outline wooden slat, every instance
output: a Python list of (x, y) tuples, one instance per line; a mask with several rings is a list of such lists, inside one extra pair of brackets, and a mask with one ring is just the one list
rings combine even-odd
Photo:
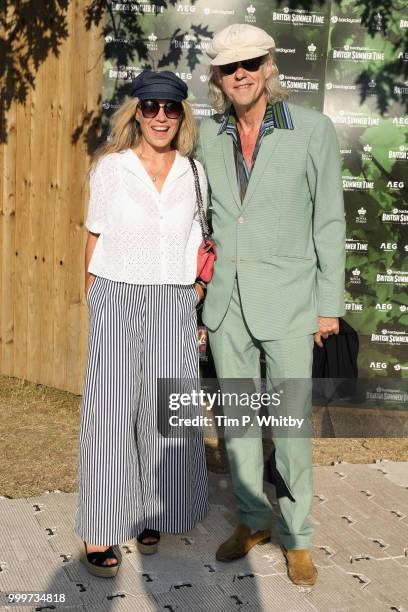
[[(69, 251), (68, 234), (70, 219), (71, 185), (70, 159), (72, 154), (71, 135), (71, 104), (72, 94), (71, 67), (72, 55), (71, 36), (61, 46), (58, 65), (59, 69), (56, 85), (57, 119), (56, 131), (57, 135), (56, 150), (56, 192), (54, 221), (53, 268), (54, 283), (53, 288), (53, 339), (54, 353), (52, 377), (54, 386), (60, 388), (67, 389), (67, 362), (68, 358), (67, 343), (67, 320), (68, 306), (67, 299), (69, 278), (68, 273), (68, 255)], [(68, 9), (67, 19), (69, 24), (72, 16), (72, 2)]]
[[(86, 81), (87, 85), (86, 92), (86, 104), (87, 114), (92, 122), (100, 114), (102, 85), (103, 79), (103, 59), (104, 47), (103, 30), (104, 24), (102, 23), (98, 26), (93, 26), (88, 37), (89, 44), (88, 49), (87, 60)], [(88, 312), (84, 292), (82, 288), (84, 283), (84, 252), (87, 235), (87, 231), (84, 225), (87, 210), (89, 195), (89, 188), (87, 176), (88, 165), (90, 160), (87, 158), (81, 177), (83, 185), (83, 198), (81, 216), (81, 229), (83, 236), (83, 244), (80, 261), (81, 263), (80, 288), (84, 306), (81, 312), (81, 328), (83, 332), (81, 336), (80, 357), (80, 363), (85, 364), (87, 356), (87, 350)], [(84, 371), (80, 374), (80, 387), (82, 387)]]
[(31, 120), (31, 90), (29, 90), (25, 105), (18, 105), (16, 110), (17, 114), (16, 141), (16, 157), (15, 161), (16, 171), (16, 226), (14, 248), (14, 266), (15, 270), (14, 287), (14, 368), (13, 375), (19, 378), (26, 378), (28, 355), (27, 345), (28, 325), (28, 297), (27, 274), (31, 249), (27, 239), (27, 230), (29, 223), (30, 197), (31, 185), (30, 186), (31, 149), (27, 141), (27, 136), (30, 132)]
[[(76, 389), (81, 387), (83, 368), (78, 357), (78, 349), (81, 345), (81, 337), (84, 332), (82, 326), (84, 305), (83, 300), (83, 266), (82, 262), (83, 244), (83, 233), (81, 224), (83, 220), (83, 205), (85, 194), (83, 177), (86, 166), (87, 151), (84, 142), (81, 140), (72, 145), (72, 153), (70, 159), (71, 184), (70, 203), (70, 209), (69, 244), (69, 257), (67, 264), (69, 271), (67, 327), (68, 331), (67, 346), (68, 355), (67, 364), (67, 384)], [(71, 88), (71, 133), (78, 129), (82, 122), (84, 113), (87, 87), (86, 76), (86, 65), (83, 61), (79, 62), (72, 61), (71, 66), (72, 70), (70, 80), (76, 86)], [(88, 50), (88, 40), (84, 24), (84, 4), (76, 0), (73, 4), (74, 9), (71, 20), (72, 28), (70, 35), (72, 50), (72, 57), (77, 58), (86, 58)]]
[(14, 103), (8, 113), (8, 141), (3, 160), (3, 181), (2, 230), (1, 253), (1, 358), (2, 374), (13, 375), (14, 369), (14, 305), (13, 295), (14, 261), (15, 211), (16, 187), (15, 174), (16, 144), (16, 106)]
[(43, 96), (44, 104), (42, 109), (43, 119), (43, 133), (45, 154), (44, 159), (44, 165), (41, 170), (44, 174), (44, 179), (41, 206), (42, 214), (40, 240), (41, 245), (39, 267), (41, 278), (41, 296), (40, 325), (41, 344), (40, 361), (41, 368), (40, 373), (40, 379), (43, 384), (53, 386), (53, 366), (55, 347), (53, 341), (53, 328), (55, 320), (50, 314), (53, 310), (54, 289), (53, 264), (54, 240), (54, 221), (56, 200), (57, 164), (57, 109), (56, 86), (58, 74), (58, 59), (54, 55), (50, 55), (45, 65), (46, 72), (43, 76), (45, 80), (43, 87)]

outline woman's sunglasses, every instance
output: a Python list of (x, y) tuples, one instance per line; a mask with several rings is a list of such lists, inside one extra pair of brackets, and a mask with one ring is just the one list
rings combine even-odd
[(183, 108), (181, 103), (176, 101), (167, 101), (161, 105), (157, 100), (143, 100), (138, 104), (144, 118), (152, 118), (156, 117), (159, 112), (161, 107), (164, 107), (164, 112), (167, 118), (172, 119), (176, 119), (180, 117), (183, 112)]
[(224, 75), (233, 75), (240, 65), (242, 68), (250, 72), (256, 72), (265, 60), (267, 56), (263, 55), (264, 56), (257, 57), (250, 59), (218, 66), (221, 71)]

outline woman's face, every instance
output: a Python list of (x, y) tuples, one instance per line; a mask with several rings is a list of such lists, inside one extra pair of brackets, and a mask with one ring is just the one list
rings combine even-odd
[(182, 114), (182, 103), (178, 102), (162, 99), (158, 100), (144, 100), (139, 102), (136, 112), (136, 118), (139, 123), (143, 139), (153, 147), (161, 149), (169, 149), (172, 142), (178, 131), (181, 122)]

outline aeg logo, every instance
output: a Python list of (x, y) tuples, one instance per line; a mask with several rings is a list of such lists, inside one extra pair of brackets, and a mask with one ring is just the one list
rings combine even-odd
[(387, 364), (384, 362), (376, 362), (372, 361), (371, 363), (370, 361), (370, 369), (377, 370), (383, 370), (387, 369)]
[(178, 4), (176, 9), (178, 13), (190, 14), (196, 12), (196, 7), (192, 5), (180, 4)]

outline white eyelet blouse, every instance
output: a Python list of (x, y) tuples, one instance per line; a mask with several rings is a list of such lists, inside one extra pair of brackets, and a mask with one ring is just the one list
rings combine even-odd
[[(85, 227), (91, 232), (99, 234), (88, 268), (90, 273), (117, 281), (139, 284), (193, 284), (196, 278), (197, 252), (202, 239), (198, 216), (193, 174), (188, 159), (177, 152), (172, 166), (159, 193), (136, 153), (130, 148), (120, 152), (107, 154), (99, 160), (90, 177), (90, 197)], [(196, 160), (204, 206), (207, 206), (207, 182), (202, 165)]]

